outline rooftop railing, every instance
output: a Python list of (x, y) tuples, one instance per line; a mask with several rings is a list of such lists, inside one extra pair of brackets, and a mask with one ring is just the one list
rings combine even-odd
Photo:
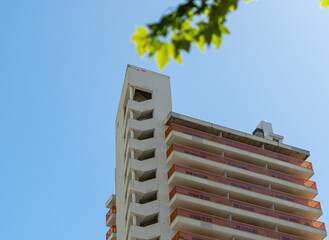
[(110, 210), (107, 212), (106, 217), (106, 222), (108, 220), (111, 215), (116, 213), (116, 206), (112, 206)]
[(315, 181), (306, 180), (294, 177), (290, 175), (257, 166), (236, 160), (225, 157), (210, 153), (202, 151), (188, 147), (176, 144), (172, 144), (167, 151), (167, 158), (174, 151), (175, 151), (187, 154), (216, 162), (232, 166), (250, 171), (287, 181), (291, 182), (308, 187), (312, 188), (317, 189)]
[(180, 194), (200, 199), (220, 204), (252, 212), (272, 217), (292, 222), (312, 227), (323, 230), (326, 230), (324, 223), (303, 218), (295, 215), (282, 212), (257, 206), (252, 204), (246, 203), (216, 195), (203, 192), (195, 190), (180, 186), (175, 186), (171, 191), (169, 195), (170, 201), (176, 194)]
[(321, 209), (321, 204), (317, 201), (305, 199), (297, 196), (263, 187), (251, 184), (241, 181), (222, 176), (206, 172), (191, 168), (179, 165), (174, 164), (168, 172), (168, 180), (174, 172), (179, 172), (185, 174), (191, 175), (197, 177), (224, 184), (233, 186), (242, 189), (247, 190), (258, 193), (293, 202), (314, 208)]
[(312, 163), (295, 158), (285, 155), (274, 152), (257, 147), (249, 145), (229, 139), (221, 137), (189, 128), (174, 124), (171, 124), (167, 129), (165, 133), (166, 138), (171, 132), (171, 131), (175, 131), (183, 133), (194, 136), (200, 138), (215, 142), (232, 147), (247, 151), (272, 158), (286, 162), (306, 168), (311, 169), (313, 169), (312, 164)]
[(176, 208), (170, 217), (171, 223), (179, 216), (197, 220), (217, 225), (234, 229), (241, 231), (259, 235), (275, 239), (294, 240), (306, 240), (300, 237), (287, 234), (255, 226), (226, 219), (193, 211), (185, 209), (180, 208)]

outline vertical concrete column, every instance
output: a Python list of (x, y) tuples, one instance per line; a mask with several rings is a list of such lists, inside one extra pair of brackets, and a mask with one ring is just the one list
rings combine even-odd
[(132, 86), (129, 86), (129, 99), (132, 100), (133, 100), (133, 96), (134, 90)]
[(134, 131), (132, 129), (130, 132), (130, 138), (133, 139), (134, 139)]
[(136, 227), (137, 223), (137, 218), (134, 214), (133, 219), (133, 225), (135, 225)]
[(129, 115), (130, 119), (134, 119), (134, 114), (131, 110), (130, 113), (130, 117)]
[[(136, 202), (136, 194), (134, 191), (132, 194), (132, 202)], [(135, 180), (136, 179), (136, 175), (134, 169), (132, 172), (132, 180)], [(131, 152), (131, 158), (133, 158), (134, 160), (135, 156), (135, 152), (133, 149)]]
[(136, 200), (136, 193), (134, 192), (132, 192), (132, 202), (134, 202), (135, 204)]

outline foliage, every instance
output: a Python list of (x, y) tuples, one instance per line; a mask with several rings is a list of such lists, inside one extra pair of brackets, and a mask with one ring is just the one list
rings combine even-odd
[(321, 7), (328, 7), (329, 5), (329, 0), (321, 0)]
[[(147, 25), (147, 27), (137, 27), (136, 33), (132, 36), (131, 40), (135, 42), (137, 46), (137, 51), (140, 56), (147, 54), (149, 58), (156, 56), (156, 60), (161, 70), (168, 63), (170, 57), (177, 62), (182, 63), (181, 53), (184, 51), (189, 52), (193, 43), (197, 45), (203, 53), (205, 46), (215, 45), (218, 50), (222, 40), (223, 34), (229, 34), (228, 30), (224, 25), (228, 13), (236, 10), (237, 6), (239, 0), (187, 0), (185, 3), (178, 5), (177, 9), (162, 17), (159, 22)], [(329, 6), (329, 0), (321, 0), (321, 7)], [(244, 0), (248, 2), (252, 0)]]

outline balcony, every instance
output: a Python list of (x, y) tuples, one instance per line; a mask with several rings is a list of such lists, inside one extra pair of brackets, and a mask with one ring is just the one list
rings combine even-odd
[(245, 239), (266, 240), (275, 239), (304, 240), (306, 239), (284, 233), (262, 228), (255, 226), (230, 220), (185, 209), (180, 208), (176, 208), (170, 217), (171, 223), (171, 227), (173, 230), (190, 231), (196, 232), (202, 235), (206, 235), (210, 237), (214, 237), (221, 236), (221, 239), (230, 239), (233, 235), (240, 239)]
[(116, 231), (117, 233), (116, 228), (116, 227), (114, 224), (109, 230), (106, 235), (106, 240), (116, 240)]
[(116, 201), (116, 196), (117, 195), (113, 194), (111, 196), (107, 201), (105, 205), (105, 207), (110, 209), (111, 207), (115, 205)]
[(266, 186), (270, 183), (272, 188), (282, 191), (285, 191), (304, 198), (313, 199), (317, 194), (316, 182), (302, 179), (286, 174), (254, 165), (207, 152), (202, 151), (192, 148), (176, 144), (172, 144), (167, 152), (167, 162), (169, 165), (176, 164), (181, 164), (193, 167), (198, 169), (221, 174), (225, 172), (231, 177), (237, 179), (259, 185)]
[(306, 199), (286, 193), (285, 193), (254, 185), (248, 183), (225, 177), (190, 168), (177, 165), (173, 165), (173, 167), (169, 170), (168, 175), (168, 179), (175, 171), (183, 173), (188, 174), (202, 178), (232, 186), (239, 188), (246, 189), (250, 191), (259, 193), (286, 200), (307, 206), (315, 208), (321, 209), (320, 203), (316, 201)]
[(174, 209), (181, 207), (187, 208), (191, 210), (200, 211), (207, 214), (212, 214), (221, 217), (227, 217), (230, 213), (234, 220), (242, 222), (246, 222), (250, 224), (272, 229), (276, 226), (283, 232), (298, 236), (309, 238), (313, 240), (321, 240), (326, 237), (325, 224), (320, 222), (311, 220), (290, 214), (258, 206), (228, 198), (195, 190), (180, 186), (175, 186), (169, 194), (170, 203), (170, 207)]
[(268, 165), (270, 169), (294, 175), (300, 178), (309, 179), (313, 174), (313, 168), (311, 163), (309, 162), (281, 154), (232, 140), (185, 127), (173, 124), (171, 124), (166, 131), (166, 137), (167, 144), (175, 143), (200, 149), (204, 151), (216, 153), (224, 151), (226, 156), (261, 166)]
[(160, 237), (160, 232), (161, 232), (159, 223), (155, 223), (157, 224), (154, 224), (144, 227), (133, 225), (131, 226), (129, 232), (127, 240), (128, 239), (155, 239), (159, 237)]
[(125, 119), (124, 128), (125, 130), (129, 119), (130, 118), (126, 116), (128, 116), (130, 111), (131, 111), (134, 113), (134, 117), (136, 120), (140, 120), (144, 118), (143, 114), (144, 115), (147, 114), (153, 111), (154, 105), (154, 100), (151, 99), (143, 102), (139, 102), (131, 100), (128, 100), (126, 109), (125, 114), (126, 118)]
[(277, 210), (301, 216), (314, 220), (321, 216), (322, 213), (320, 203), (313, 200), (309, 200), (288, 194), (262, 187), (256, 186), (251, 184), (221, 176), (199, 170), (178, 165), (173, 165), (168, 174), (169, 183), (171, 186), (176, 185), (188, 186), (199, 190), (222, 195), (229, 193), (231, 198), (269, 208), (274, 203)]
[(153, 201), (143, 204), (131, 202), (128, 208), (127, 214), (127, 218), (126, 225), (128, 225), (132, 218), (132, 216), (137, 216), (140, 223), (144, 221), (151, 216), (157, 215), (159, 213), (158, 202), (155, 200)]
[(265, 138), (257, 136), (236, 130), (232, 129), (191, 117), (173, 112), (170, 112), (165, 119), (164, 122), (167, 125), (175, 124), (196, 130), (214, 135), (223, 137), (235, 141), (260, 148), (263, 148), (267, 150), (302, 160), (306, 160), (310, 155), (309, 151), (292, 146)]
[(106, 226), (110, 226), (109, 227), (115, 224), (116, 223), (115, 219), (116, 221), (116, 206), (112, 206), (111, 208), (106, 215)]

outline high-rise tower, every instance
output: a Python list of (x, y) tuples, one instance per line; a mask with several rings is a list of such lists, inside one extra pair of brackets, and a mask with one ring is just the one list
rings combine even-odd
[(320, 203), (312, 199), (318, 194), (315, 182), (309, 180), (313, 174), (312, 164), (305, 160), (310, 156), (308, 151), (284, 144), (282, 136), (274, 134), (270, 123), (262, 121), (252, 134), (245, 133), (172, 112), (170, 84), (169, 77), (133, 66), (128, 65), (116, 120), (116, 194), (111, 196), (105, 205), (110, 209), (106, 218), (106, 225), (111, 227), (106, 237), (109, 240), (184, 240), (209, 240), (213, 239), (227, 240), (231, 239), (240, 240), (262, 239), (299, 240), (305, 239), (316, 240), (324, 239), (326, 235), (325, 224), (317, 221), (322, 214)]

